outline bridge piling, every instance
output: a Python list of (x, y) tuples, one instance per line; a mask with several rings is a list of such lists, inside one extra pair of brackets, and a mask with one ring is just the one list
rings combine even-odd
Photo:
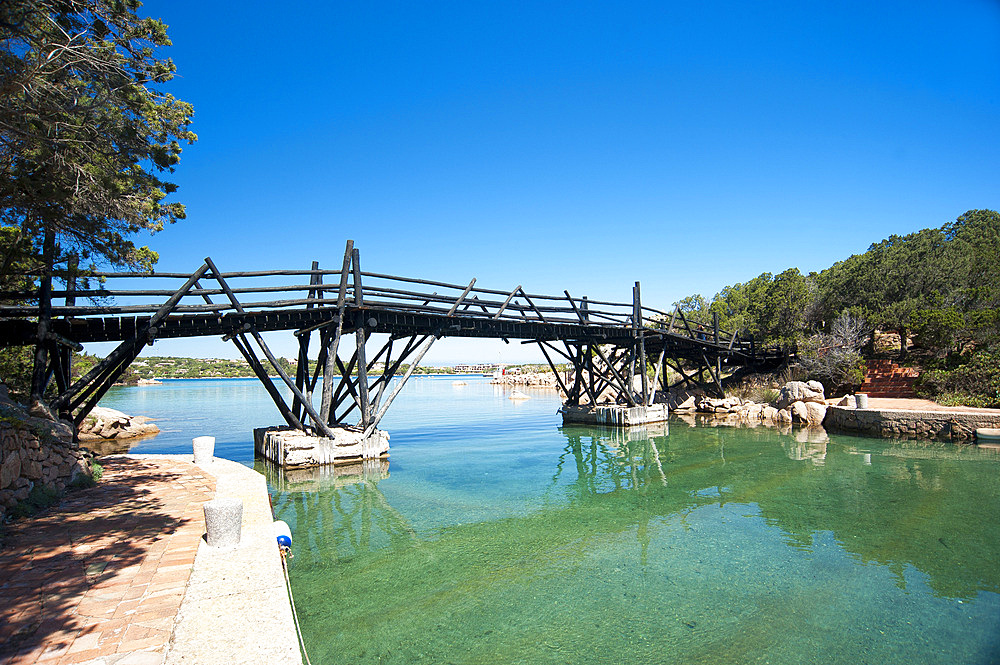
[[(43, 371), (37, 371), (33, 393), (55, 378), (59, 393), (50, 406), (79, 423), (145, 346), (158, 339), (218, 335), (235, 346), (269, 394), (286, 425), (323, 439), (335, 439), (346, 431), (375, 441), (380, 421), (435, 340), (447, 336), (511, 339), (537, 345), (554, 371), (563, 358), (573, 367), (573, 377), (556, 375), (568, 409), (575, 414), (602, 409), (592, 422), (625, 426), (663, 416), (661, 394), (669, 389), (668, 367), (680, 375), (678, 382), (719, 393), (723, 372), (741, 366), (771, 368), (789, 357), (783, 349), (763, 349), (752, 340), (722, 330), (715, 315), (709, 325), (692, 320), (677, 306), (671, 314), (643, 306), (640, 282), (635, 282), (631, 302), (608, 302), (589, 299), (528, 293), (522, 285), (504, 291), (477, 287), (475, 278), (465, 285), (361, 271), (359, 250), (348, 239), (340, 270), (321, 270), (316, 260), (308, 270), (274, 270), (221, 273), (210, 258), (194, 273), (90, 273), (97, 278), (183, 279), (181, 288), (76, 288), (77, 269), (42, 271), (38, 289), (0, 293), (0, 346), (33, 345)], [(82, 342), (121, 342), (93, 371), (71, 383), (69, 348), (82, 349)], [(265, 342), (261, 333), (292, 330), (298, 339), (296, 376), (291, 379)], [(315, 371), (310, 368), (311, 333), (319, 331), (319, 349)], [(346, 359), (339, 347), (343, 335), (354, 335), (357, 344)], [(366, 347), (375, 333), (389, 338), (373, 356)], [(293, 395), (289, 405), (268, 374), (276, 374)], [(66, 280), (64, 292), (52, 289), (52, 276)], [(312, 405), (320, 375), (323, 381), (317, 409)], [(149, 298), (167, 296), (164, 305), (151, 304)], [(389, 385), (409, 360), (400, 382)], [(56, 305), (52, 299), (65, 296), (65, 305)], [(658, 358), (650, 373), (649, 358)]]

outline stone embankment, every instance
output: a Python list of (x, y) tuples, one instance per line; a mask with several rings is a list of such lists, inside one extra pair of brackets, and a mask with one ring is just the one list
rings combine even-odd
[(823, 385), (815, 381), (804, 382), (792, 381), (784, 385), (774, 403), (762, 404), (734, 397), (722, 399), (712, 398), (702, 394), (680, 392), (671, 394), (669, 401), (671, 412), (680, 413), (712, 414), (733, 423), (758, 424), (781, 426), (799, 424), (831, 431), (860, 434), (875, 437), (899, 439), (932, 439), (968, 442), (975, 440), (977, 428), (1000, 428), (1000, 410), (959, 410), (936, 407), (940, 410), (887, 408), (857, 408), (854, 396), (845, 396), (835, 403), (825, 398)]
[(18, 503), (25, 500), (37, 486), (59, 493), (80, 476), (91, 477), (88, 454), (73, 443), (72, 430), (68, 423), (51, 419), (43, 408), (30, 411), (9, 399), (6, 386), (0, 385), (0, 481), (0, 520)]
[(943, 411), (888, 409), (856, 409), (849, 405), (830, 407), (824, 426), (831, 430), (861, 433), (869, 436), (899, 439), (937, 439), (971, 443), (976, 437), (976, 430), (982, 428), (1000, 428), (1000, 411)]
[(558, 389), (558, 384), (555, 375), (550, 372), (540, 372), (537, 373), (506, 374), (492, 379), (490, 383), (492, 384), (514, 386), (521, 386), (533, 388), (541, 388)]

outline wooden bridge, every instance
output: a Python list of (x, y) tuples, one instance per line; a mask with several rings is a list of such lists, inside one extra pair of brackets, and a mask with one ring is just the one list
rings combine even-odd
[[(324, 270), (314, 261), (310, 269), (222, 273), (209, 257), (194, 273), (95, 273), (104, 284), (125, 278), (141, 278), (144, 284), (167, 282), (170, 287), (137, 289), (79, 288), (77, 278), (67, 273), (56, 275), (66, 286), (56, 291), (45, 278), (38, 292), (0, 293), (0, 346), (31, 345), (35, 347), (34, 398), (55, 392), (48, 405), (55, 411), (79, 424), (146, 346), (159, 339), (218, 335), (235, 345), (269, 393), (288, 425), (326, 436), (355, 418), (366, 435), (374, 429), (435, 340), (444, 337), (483, 337), (537, 345), (553, 369), (565, 360), (575, 368), (571, 380), (556, 372), (567, 405), (596, 404), (601, 400), (632, 407), (652, 405), (658, 392), (666, 391), (668, 366), (688, 382), (721, 394), (723, 370), (744, 366), (767, 368), (783, 362), (787, 355), (779, 349), (758, 349), (753, 340), (719, 329), (717, 319), (709, 324), (689, 320), (678, 308), (671, 313), (643, 306), (637, 281), (630, 302), (593, 301), (585, 297), (530, 295), (520, 285), (508, 291), (477, 287), (475, 278), (463, 285), (361, 271), (359, 251), (348, 241), (340, 270)], [(70, 378), (71, 353), (86, 342), (121, 342), (100, 364), (74, 382)], [(296, 375), (286, 373), (261, 336), (261, 332), (293, 330), (299, 347)], [(293, 396), (289, 405), (268, 374), (277, 374)], [(318, 337), (318, 360), (310, 367), (310, 344)], [(353, 336), (353, 351), (341, 354), (341, 340)], [(385, 343), (368, 344), (372, 334), (387, 334)], [(389, 384), (408, 362), (400, 382)], [(643, 370), (652, 365), (653, 377)], [(312, 396), (320, 394), (318, 408)]]

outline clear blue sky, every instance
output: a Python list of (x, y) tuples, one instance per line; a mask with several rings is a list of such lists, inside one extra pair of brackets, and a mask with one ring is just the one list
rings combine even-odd
[[(149, 239), (163, 270), (193, 271), (207, 254), (224, 270), (338, 265), (346, 238), (354, 238), (367, 270), (508, 288), (629, 300), (633, 281), (642, 281), (644, 303), (664, 308), (695, 291), (709, 297), (723, 286), (790, 267), (817, 271), (887, 236), (939, 225), (972, 208), (1000, 208), (1000, 2), (983, 0), (940, 2), (623, 2), (227, 3), (156, 0), (142, 9), (168, 23), (179, 76), (168, 89), (194, 106), (199, 143), (186, 149), (175, 175), (189, 218)], [(428, 358), (432, 364), (497, 359), (497, 345), (445, 341)], [(234, 356), (232, 347), (204, 341), (158, 343), (149, 353)], [(525, 347), (505, 349), (505, 360), (534, 359)]]

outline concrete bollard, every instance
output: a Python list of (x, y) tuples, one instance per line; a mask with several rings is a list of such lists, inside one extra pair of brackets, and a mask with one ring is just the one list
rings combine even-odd
[(211, 463), (214, 458), (214, 453), (215, 437), (209, 436), (201, 436), (193, 438), (193, 455), (195, 464), (204, 464)]
[(868, 395), (865, 393), (856, 393), (856, 409), (868, 409)]
[(241, 527), (243, 508), (242, 500), (235, 498), (226, 497), (224, 498), (217, 498), (207, 502), (203, 506), (206, 525), (206, 540), (208, 545), (212, 547), (232, 547), (238, 545), (241, 537)]

